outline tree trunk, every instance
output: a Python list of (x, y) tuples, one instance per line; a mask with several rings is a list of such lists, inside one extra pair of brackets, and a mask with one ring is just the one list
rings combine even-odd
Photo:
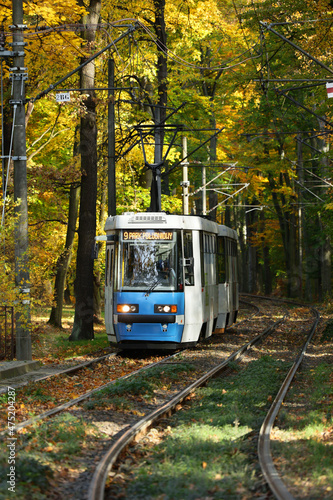
[(56, 274), (54, 292), (54, 304), (51, 310), (50, 318), (48, 323), (56, 327), (62, 328), (62, 316), (64, 297), (65, 286), (67, 273), (72, 257), (72, 249), (75, 236), (77, 215), (78, 214), (79, 198), (80, 188), (78, 184), (74, 184), (70, 187), (68, 220), (67, 233), (65, 247), (57, 262), (56, 269)]
[[(323, 205), (319, 205), (313, 213), (310, 208), (307, 212), (307, 217), (304, 217), (304, 233), (305, 273), (306, 284), (305, 289), (306, 298), (310, 300), (322, 300), (330, 296), (332, 291), (331, 284), (331, 243), (329, 233), (330, 223), (329, 216)], [(312, 181), (314, 175), (324, 179), (329, 177), (330, 173), (328, 159), (329, 145), (326, 140), (313, 134), (311, 138), (311, 148), (318, 153), (314, 155), (312, 161), (312, 167), (308, 167), (307, 171), (311, 168), (310, 176), (304, 175), (304, 183), (308, 180)], [(315, 198), (320, 199), (322, 204), (329, 202), (330, 200), (328, 189), (321, 185), (317, 187), (314, 184), (310, 192), (303, 195), (304, 199), (308, 200), (312, 203)], [(319, 120), (321, 131), (325, 129), (323, 122)]]
[[(283, 244), (287, 279), (286, 282), (286, 292), (289, 297), (295, 297), (299, 295), (298, 262), (297, 230), (298, 228), (295, 213), (291, 210), (283, 208), (287, 206), (287, 200), (283, 194), (280, 195), (281, 201), (280, 204), (276, 189), (276, 181), (270, 173), (268, 178), (272, 193), (273, 202), (279, 221)], [(288, 174), (284, 173), (280, 173), (279, 182), (280, 180), (280, 186), (286, 185), (289, 189), (291, 186)], [(296, 201), (293, 197), (292, 201)]]
[[(96, 230), (97, 171), (97, 142), (96, 109), (94, 88), (95, 72), (95, 62), (93, 61), (81, 69), (81, 88), (91, 90), (83, 92), (89, 96), (84, 100), (85, 112), (81, 119), (80, 132), (81, 176), (81, 187), (78, 242), (75, 288), (75, 312), (73, 330), (68, 340), (94, 339), (93, 325), (94, 309), (94, 279), (93, 275), (94, 265), (94, 258), (93, 253)], [(89, 12), (83, 21), (90, 28), (85, 31), (83, 37), (87, 41), (88, 49), (93, 47), (101, 6), (101, 0), (90, 0), (87, 10)]]
[[(320, 249), (320, 269), (321, 273), (320, 280), (320, 297), (322, 301), (326, 296), (331, 296), (332, 291), (331, 278), (332, 273), (331, 264), (331, 241), (324, 223), (321, 219), (321, 216), (319, 212), (318, 217), (320, 222), (321, 238), (322, 243)], [(320, 166), (321, 176), (325, 178), (330, 175), (329, 162), (328, 156), (329, 150), (329, 144), (323, 135), (323, 138), (317, 137), (318, 148), (323, 154), (320, 160)], [(325, 198), (328, 199), (327, 193), (328, 189), (323, 189), (320, 194)], [(319, 123), (321, 130), (325, 131), (325, 125), (320, 119)]]
[[(218, 195), (216, 191), (210, 188), (208, 197), (209, 209), (209, 215), (215, 222), (217, 218), (217, 213)], [(215, 164), (217, 159), (217, 137), (215, 136), (210, 139), (210, 163)], [(216, 120), (213, 111), (210, 120), (210, 126), (213, 131), (216, 127)], [(216, 171), (214, 167), (212, 172), (215, 177)], [(213, 98), (215, 96), (212, 96), (212, 100)]]
[(256, 249), (251, 242), (253, 230), (253, 226), (254, 220), (256, 216), (254, 211), (249, 211), (245, 214), (246, 226), (246, 232), (247, 250), (246, 255), (247, 277), (248, 293), (255, 293), (257, 290), (257, 282), (256, 278), (257, 274), (257, 253)]
[[(240, 292), (246, 292), (247, 290), (246, 261), (247, 255), (246, 257), (247, 243), (246, 239), (245, 218), (245, 210), (239, 208), (235, 214), (235, 221), (237, 221), (237, 229), (239, 237), (239, 251), (238, 266), (239, 288)], [(221, 223), (225, 225), (225, 222), (222, 218)], [(246, 204), (246, 201), (243, 202)]]
[(326, 235), (325, 240), (321, 248), (321, 298), (322, 300), (326, 298), (331, 296), (332, 289), (331, 282), (331, 276), (332, 272), (331, 267), (331, 259), (332, 255), (331, 248), (331, 242), (329, 236)]
[[(272, 274), (270, 266), (270, 261), (269, 248), (266, 243), (266, 241), (263, 241), (262, 249), (263, 259), (263, 286), (265, 295), (270, 295), (272, 291)], [(260, 222), (263, 232), (266, 224), (265, 216), (262, 210), (260, 213)]]

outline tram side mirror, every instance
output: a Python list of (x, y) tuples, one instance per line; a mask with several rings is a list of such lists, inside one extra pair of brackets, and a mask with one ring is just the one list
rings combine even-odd
[(194, 262), (194, 258), (192, 257), (190, 258), (181, 259), (181, 266), (186, 267), (193, 266)]

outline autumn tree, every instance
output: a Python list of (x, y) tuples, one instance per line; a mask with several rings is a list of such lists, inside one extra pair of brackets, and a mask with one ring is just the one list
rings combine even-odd
[[(64, 86), (92, 89), (80, 96), (72, 91), (70, 103), (59, 105), (50, 86), (118, 34), (123, 18), (139, 27), (113, 54), (115, 65), (115, 113), (117, 212), (149, 210), (151, 179), (147, 186), (146, 171), (140, 146), (139, 126), (152, 132), (145, 145), (149, 164), (157, 163), (154, 151), (164, 152), (172, 137), (167, 128), (153, 129), (168, 113), (186, 103), (172, 118), (172, 124), (185, 127), (189, 152), (197, 150), (190, 158), (191, 208), (202, 209), (202, 164), (207, 167), (207, 182), (220, 173), (224, 173), (206, 188), (211, 198), (209, 210), (219, 220), (236, 228), (240, 236), (242, 271), (245, 289), (269, 293), (273, 286), (290, 295), (306, 294), (311, 299), (331, 294), (331, 202), (329, 137), (331, 133), (332, 114), (327, 102), (324, 81), (329, 74), (318, 62), (330, 66), (331, 31), (326, 17), (331, 5), (326, 1), (283, 0), (273, 3), (263, 0), (255, 5), (238, 0), (224, 3), (214, 0), (189, 2), (156, 0), (120, 2), (116, 0), (104, 0), (100, 12), (103, 30), (86, 29), (89, 24), (98, 25), (97, 17), (89, 18), (98, 2), (66, 0), (60, 6), (52, 0), (42, 3), (24, 3), (27, 41), (26, 61), (28, 68), (26, 119), (27, 123), (27, 157), (30, 248), (33, 297), (54, 305), (55, 323), (60, 326), (64, 273), (59, 283), (57, 269), (68, 268), (71, 277), (75, 275), (75, 261), (63, 263), (77, 245), (76, 216), (69, 224), (72, 186), (76, 193), (86, 181), (92, 189), (82, 193), (79, 232), (77, 303), (73, 336), (92, 336), (93, 296), (103, 271), (102, 259), (97, 265), (93, 279), (92, 252), (97, 210), (98, 231), (102, 233), (105, 216), (107, 165), (107, 91), (93, 92), (92, 87), (107, 87), (107, 62), (110, 52), (95, 60), (95, 73), (88, 75), (91, 87), (73, 74)], [(181, 212), (181, 141), (177, 139), (169, 152), (162, 195), (162, 209)], [(75, 129), (80, 119), (81, 123), (82, 161), (80, 167), (73, 159)], [(13, 210), (12, 173), (9, 169), (5, 217), (9, 226)], [(8, 37), (11, 2), (4, 0), (3, 19)], [(9, 66), (4, 65), (5, 96), (10, 98)], [(5, 114), (4, 128), (10, 141), (10, 121)], [(7, 268), (14, 264), (10, 251), (7, 257)], [(210, 140), (213, 129), (224, 130)], [(83, 277), (80, 268), (90, 276)]]
[[(95, 84), (95, 65), (93, 61), (84, 66), (81, 70), (80, 86), (86, 96), (84, 101), (85, 111), (81, 118), (80, 133), (81, 179), (80, 206), (78, 236), (78, 243), (75, 288), (75, 313), (73, 329), (68, 340), (89, 339), (94, 338), (93, 321), (94, 310), (93, 306), (94, 288), (93, 276), (94, 258), (93, 251), (96, 232), (97, 171), (97, 139), (96, 116), (96, 105), (94, 88)], [(83, 24), (88, 25), (83, 35), (83, 39), (86, 43), (88, 50), (93, 48), (101, 9), (101, 0), (90, 0), (87, 6), (82, 2), (88, 12), (83, 19)]]
[[(51, 277), (52, 264), (58, 245), (58, 237), (65, 222), (60, 205), (65, 200), (57, 197), (60, 192), (57, 188), (57, 182), (61, 176), (60, 172), (66, 162), (67, 145), (63, 140), (65, 130), (69, 141), (71, 135), (70, 130), (73, 120), (69, 118), (66, 124), (66, 113), (61, 113), (53, 95), (42, 92), (70, 67), (75, 59), (73, 55), (73, 46), (75, 46), (76, 34), (69, 32), (62, 36), (57, 33), (56, 26), (61, 26), (65, 19), (75, 23), (82, 11), (75, 1), (64, 1), (60, 9), (54, 2), (46, 0), (43, 4), (24, 3), (24, 22), (28, 28), (24, 33), (25, 40), (29, 40), (29, 48), (26, 52), (25, 62), (29, 69), (26, 84), (27, 102), (26, 106), (27, 146), (27, 190), (29, 214), (29, 250), (31, 266), (32, 297), (42, 299), (47, 303), (48, 281)], [(11, 2), (5, 1), (1, 13), (7, 41), (11, 40), (7, 26), (10, 20)], [(4, 209), (8, 217), (11, 215), (11, 208), (13, 188), (11, 168), (7, 180), (7, 197)], [(5, 96), (9, 98), (11, 85), (9, 80), (8, 70), (5, 66), (3, 85), (6, 89)], [(54, 25), (54, 30), (48, 27)]]

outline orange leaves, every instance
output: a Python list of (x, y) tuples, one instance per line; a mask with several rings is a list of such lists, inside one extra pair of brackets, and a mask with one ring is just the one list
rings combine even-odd
[[(82, 369), (74, 375), (60, 375), (24, 386), (18, 390), (16, 395), (17, 401), (16, 413), (17, 423), (23, 422), (34, 415), (46, 412), (73, 399), (75, 399), (92, 390), (106, 384), (115, 379), (127, 375), (133, 371), (146, 364), (145, 360), (134, 363), (124, 363), (122, 359), (113, 358), (97, 364), (92, 369), (86, 368)], [(6, 417), (4, 414), (1, 418), (0, 428), (3, 428), (6, 424)], [(138, 411), (137, 415), (142, 416)]]
[(54, 446), (52, 445), (48, 445), (50, 446), (47, 446), (40, 451), (50, 452), (54, 450)]

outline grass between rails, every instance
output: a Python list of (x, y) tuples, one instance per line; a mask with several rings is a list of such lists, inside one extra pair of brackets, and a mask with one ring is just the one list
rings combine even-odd
[[(150, 358), (138, 360), (127, 357), (117, 356), (87, 367), (81, 370), (79, 375), (67, 374), (61, 374), (58, 376), (35, 382), (21, 388), (16, 389), (15, 394), (16, 398), (15, 413), (15, 418), (17, 422), (21, 422), (30, 418), (37, 414), (45, 412), (70, 400), (78, 397), (87, 392), (106, 384), (115, 379), (129, 375), (132, 371), (144, 366), (150, 362)], [(6, 406), (7, 394), (0, 395), (0, 430), (6, 428), (8, 415)]]
[(181, 375), (192, 371), (196, 368), (189, 363), (183, 362), (183, 363), (154, 367), (146, 371), (135, 374), (127, 379), (117, 380), (114, 385), (105, 388), (92, 395), (87, 402), (83, 404), (84, 408), (89, 410), (97, 408), (105, 408), (129, 411), (133, 409), (137, 401), (144, 400), (148, 401), (154, 398), (157, 391), (162, 388), (167, 390), (173, 381), (177, 380), (181, 382)]
[[(326, 499), (333, 498), (333, 372), (332, 363), (321, 362), (309, 371), (301, 371), (296, 375), (293, 387), (277, 420), (273, 435), (272, 448), (273, 455), (276, 459), (276, 465), (292, 492), (301, 493), (303, 498), (320, 499)], [(332, 345), (333, 337), (333, 322), (329, 322), (321, 338), (322, 344)], [(310, 485), (311, 496), (308, 494)]]
[[(267, 490), (257, 467), (255, 443), (251, 440), (251, 431), (257, 433), (269, 406), (289, 367), (266, 356), (258, 361), (251, 362), (243, 372), (234, 374), (226, 379), (217, 379), (201, 390), (193, 405), (190, 413), (180, 412), (174, 415), (170, 429), (161, 442), (152, 447), (151, 443), (143, 444), (140, 453), (133, 452), (131, 468), (121, 467), (110, 486), (110, 498), (117, 498), (173, 500), (182, 499), (250, 499), (266, 495)], [(273, 450), (276, 464), (292, 493), (300, 499), (333, 498), (333, 372), (331, 363), (322, 362), (310, 370), (305, 369), (297, 376), (277, 423), (279, 429), (273, 431)], [(318, 343), (323, 347), (319, 352), (333, 355), (333, 324), (329, 323)]]
[(259, 472), (253, 458), (255, 451), (252, 438), (254, 433), (258, 432), (271, 400), (279, 388), (289, 366), (268, 356), (264, 356), (261, 360), (250, 362), (242, 372), (235, 371), (230, 377), (214, 379), (207, 387), (199, 389), (193, 402), (190, 412), (180, 411), (173, 416), (168, 434), (164, 440), (153, 448), (148, 445), (141, 448), (141, 460), (139, 465), (135, 465), (138, 457), (135, 456), (130, 473), (125, 477), (122, 473), (116, 475), (110, 486), (109, 498), (116, 498), (176, 500), (205, 498), (244, 499), (255, 498), (258, 491), (258, 484), (261, 480)]
[(51, 497), (52, 488), (62, 480), (68, 479), (74, 469), (78, 473), (85, 468), (78, 458), (82, 452), (92, 444), (93, 448), (97, 449), (96, 439), (101, 443), (104, 436), (96, 427), (78, 418), (66, 413), (57, 416), (48, 422), (38, 423), (28, 430), (24, 430), (17, 434), (17, 440), (15, 446), (16, 461), (15, 466), (15, 493), (8, 490), (9, 470), (7, 441), (3, 440), (0, 445), (0, 500), (26, 500), (43, 500)]
[[(166, 500), (170, 498), (249, 499), (266, 493), (255, 462), (255, 446), (251, 439), (251, 428), (255, 433), (274, 395), (270, 383), (260, 399), (254, 397), (255, 387), (238, 378), (245, 374), (236, 372), (218, 386), (218, 379), (201, 391), (196, 403), (196, 414), (187, 417), (182, 411), (173, 417), (171, 427), (166, 434), (167, 439), (153, 450), (148, 445), (141, 448), (141, 452), (134, 455), (135, 463), (141, 457), (145, 465), (134, 469), (132, 461), (124, 470), (126, 480), (134, 481), (127, 493), (133, 496), (124, 496), (122, 473), (117, 475), (113, 486), (114, 498), (153, 498)], [(294, 385), (295, 395), (299, 394), (299, 399), (293, 414), (287, 405), (278, 424), (283, 436), (276, 439), (278, 463), (279, 468), (290, 475), (290, 481), (299, 487), (301, 474), (305, 478), (307, 491), (312, 488), (320, 498), (333, 498), (331, 486), (332, 456), (332, 367), (323, 364), (311, 372), (302, 374)], [(49, 498), (60, 478), (67, 479), (73, 473), (77, 474), (84, 467), (79, 458), (78, 446), (84, 449), (92, 442), (95, 448), (105, 437), (93, 426), (67, 413), (56, 418), (49, 431), (43, 423), (26, 432), (17, 435), (17, 487), (15, 495), (7, 491), (6, 476), (8, 472), (8, 450), (4, 439), (0, 445), (0, 499), (42, 499)], [(71, 330), (59, 333), (61, 340), (47, 338), (54, 333), (51, 327), (45, 332), (41, 326), (40, 338), (48, 344), (58, 345), (60, 350), (48, 348), (50, 361), (56, 351), (65, 358), (77, 355), (75, 348), (70, 354), (64, 347)], [(271, 371), (279, 378), (285, 376), (286, 366), (277, 364), (270, 358), (266, 359), (272, 363)], [(333, 336), (327, 328), (321, 340), (333, 351)], [(87, 342), (88, 347), (80, 343), (81, 352), (92, 352), (93, 342)], [(207, 487), (201, 497), (197, 487), (202, 480)], [(183, 491), (183, 497), (171, 496), (178, 488)], [(166, 483), (166, 477), (174, 478), (175, 486)], [(325, 463), (323, 456), (327, 456), (331, 462)], [(230, 419), (224, 422), (221, 415), (225, 415)], [(221, 402), (213, 397), (223, 395)], [(290, 445), (293, 441), (296, 446), (293, 452)], [(318, 459), (322, 466), (314, 468)], [(306, 497), (306, 491), (303, 498), (318, 498), (312, 495)], [(122, 396), (112, 395), (111, 401)], [(299, 385), (304, 377), (304, 387)], [(320, 453), (312, 459), (313, 452)], [(308, 405), (308, 401), (312, 404), (313, 412)], [(315, 397), (315, 392), (319, 387), (320, 391)]]
[[(96, 426), (68, 413), (64, 413), (46, 421), (38, 422), (28, 429), (24, 429), (17, 434), (17, 440), (15, 444), (15, 453), (18, 464), (15, 480), (16, 484), (14, 498), (18, 500), (30, 499), (39, 500), (50, 498), (53, 486), (62, 479), (69, 479), (72, 473), (76, 475), (84, 471), (86, 467), (85, 460), (81, 460), (82, 452), (90, 447), (94, 454), (98, 448), (103, 446), (103, 439), (108, 437), (99, 431)], [(194, 369), (189, 363), (181, 363), (177, 365), (156, 367), (148, 372), (137, 374), (131, 379), (125, 379), (105, 390), (98, 392), (91, 401), (90, 407), (94, 408), (98, 404), (103, 408), (114, 405), (114, 398), (121, 394), (121, 398), (128, 401), (129, 406), (131, 406), (131, 397), (139, 396), (148, 400), (154, 397), (155, 391), (176, 378), (181, 380), (181, 374)], [(9, 491), (6, 476), (9, 470), (8, 465), (8, 446), (9, 440), (4, 439), (0, 444), (0, 500), (5, 500), (13, 498)], [(2, 404), (7, 405), (4, 395)]]

